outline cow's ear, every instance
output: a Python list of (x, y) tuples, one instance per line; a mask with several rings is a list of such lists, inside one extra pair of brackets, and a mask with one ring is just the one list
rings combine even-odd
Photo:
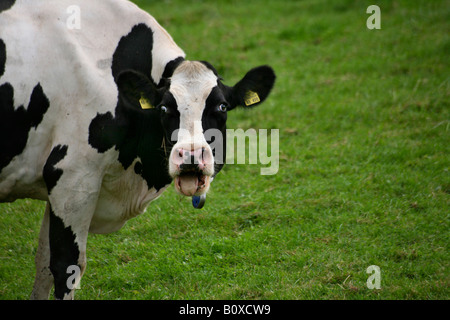
[(261, 66), (250, 70), (236, 85), (228, 90), (230, 97), (229, 96), (230, 109), (234, 108), (237, 106), (241, 106), (245, 108), (253, 107), (263, 102), (269, 94), (274, 84), (276, 76), (272, 68), (268, 66)]
[(122, 72), (118, 75), (117, 82), (120, 97), (128, 108), (141, 109), (141, 110), (152, 109), (160, 103), (162, 95), (161, 94), (148, 77), (141, 73), (131, 70), (127, 70)]

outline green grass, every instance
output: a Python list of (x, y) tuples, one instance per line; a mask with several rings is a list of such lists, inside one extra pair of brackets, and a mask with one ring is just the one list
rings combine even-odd
[[(148, 207), (147, 213), (132, 220), (119, 232), (108, 235), (90, 235), (87, 272), (76, 295), (76, 299), (449, 299), (449, 196), (450, 190), (449, 159), (450, 134), (449, 101), (450, 7), (448, 1), (316, 1), (199, 1), (174, 0), (165, 2), (136, 1), (142, 8), (152, 13), (193, 60), (206, 60), (214, 64), (228, 85), (235, 84), (251, 67), (269, 63), (279, 76), (273, 92), (266, 104), (251, 111), (235, 110), (229, 113), (228, 128), (280, 129), (280, 170), (275, 176), (260, 176), (260, 165), (227, 165), (214, 182), (205, 207), (201, 211), (193, 209), (189, 199), (178, 197), (172, 188)], [(31, 291), (34, 274), (34, 256), (44, 204), (37, 201), (25, 200), (0, 206), (0, 299), (27, 299)], [(367, 30), (365, 8), (374, 3), (381, 7), (381, 30)], [(375, 264), (381, 268), (381, 290), (368, 290), (366, 268)]]

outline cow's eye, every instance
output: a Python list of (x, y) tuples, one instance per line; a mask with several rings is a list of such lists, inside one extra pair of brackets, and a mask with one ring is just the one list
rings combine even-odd
[(168, 108), (167, 107), (163, 105), (163, 106), (160, 107), (162, 112), (167, 113), (168, 112)]
[(226, 112), (227, 110), (227, 106), (225, 104), (221, 104), (218, 106), (218, 110), (221, 112)]

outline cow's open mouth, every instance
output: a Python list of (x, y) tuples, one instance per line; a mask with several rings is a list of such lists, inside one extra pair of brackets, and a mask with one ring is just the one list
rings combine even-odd
[(202, 173), (192, 172), (182, 173), (175, 178), (175, 186), (177, 191), (182, 194), (186, 196), (194, 196), (194, 195), (198, 196), (205, 193), (208, 189), (209, 185), (210, 176), (203, 175)]

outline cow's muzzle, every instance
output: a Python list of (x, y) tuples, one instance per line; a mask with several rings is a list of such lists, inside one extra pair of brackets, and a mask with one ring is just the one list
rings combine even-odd
[(169, 172), (175, 181), (175, 187), (178, 192), (186, 196), (198, 196), (206, 193), (209, 189), (211, 178), (214, 172), (214, 164), (212, 152), (209, 146), (193, 149), (174, 146), (171, 153), (169, 168)]

